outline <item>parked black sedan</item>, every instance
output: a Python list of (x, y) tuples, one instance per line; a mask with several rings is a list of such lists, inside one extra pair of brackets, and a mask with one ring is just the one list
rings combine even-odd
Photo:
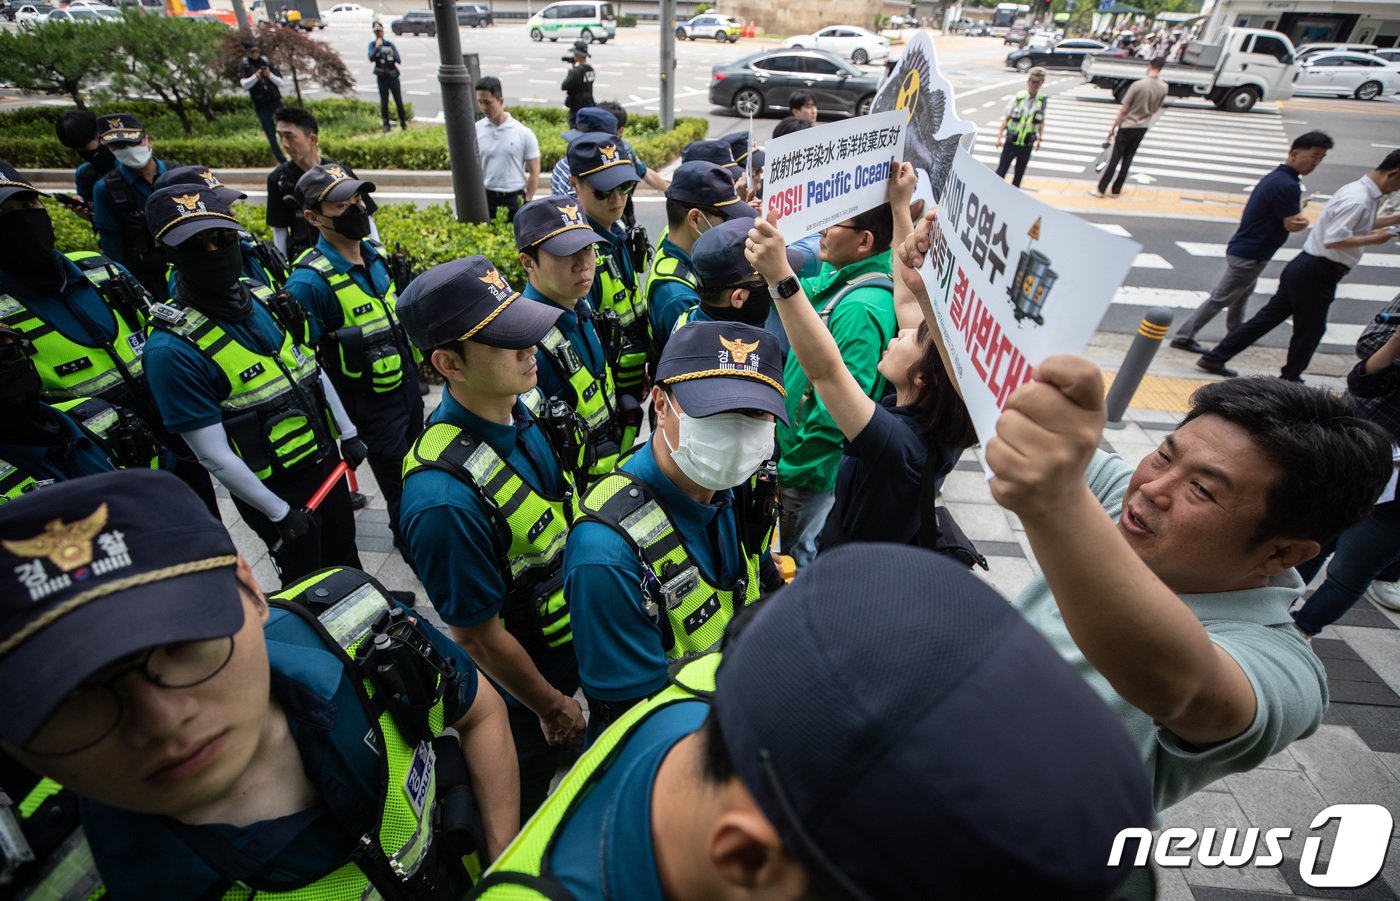
[(434, 14), (431, 10), (414, 10), (406, 13), (400, 18), (393, 20), (390, 26), (394, 35), (413, 34), (425, 34), (431, 37), (436, 36), (436, 25)]
[(493, 25), (494, 21), (493, 13), (488, 5), (484, 3), (458, 2), (456, 6), (458, 22), (459, 26), (483, 27)]
[(1022, 49), (1011, 52), (1006, 58), (1005, 66), (1024, 72), (1034, 67), (1079, 70), (1086, 56), (1107, 50), (1107, 45), (1097, 40), (1085, 39), (1069, 39), (1061, 42), (1048, 49)]
[(868, 112), (880, 82), (879, 73), (856, 67), (827, 51), (811, 49), (774, 49), (751, 54), (734, 62), (713, 67), (709, 101), (718, 106), (731, 107), (739, 116), (760, 116), (767, 110), (786, 115), (790, 95), (797, 91), (807, 91), (815, 95), (819, 112), (862, 115)]

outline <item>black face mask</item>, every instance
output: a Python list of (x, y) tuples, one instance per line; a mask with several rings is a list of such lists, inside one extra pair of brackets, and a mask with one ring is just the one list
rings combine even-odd
[(37, 370), (31, 362), (27, 360), (7, 366), (0, 366), (0, 409), (6, 412), (7, 422), (11, 415), (17, 415), (35, 406), (40, 399), (41, 383)]
[(180, 247), (168, 248), (167, 253), (178, 274), (183, 290), (178, 291), (178, 299), (213, 319), (225, 322), (240, 322), (249, 318), (254, 310), (252, 297), (239, 280), (244, 270), (241, 243), (236, 243), (210, 251), (188, 251)]
[(110, 171), (115, 167), (117, 160), (109, 147), (100, 144), (97, 148), (90, 150), (82, 150), (76, 151), (83, 160), (102, 172)]
[(358, 240), (368, 237), (370, 233), (370, 219), (368, 211), (362, 204), (354, 203), (338, 216), (329, 217), (334, 230), (340, 235), (353, 240)]
[(55, 238), (51, 219), (47, 210), (42, 208), (16, 210), (0, 216), (0, 267), (38, 293), (51, 293), (62, 288), (66, 281), (66, 271), (62, 260), (54, 251)]
[(738, 322), (763, 328), (772, 309), (772, 298), (768, 286), (765, 284), (761, 286), (748, 288), (748, 296), (741, 308), (736, 308), (727, 304), (721, 307), (704, 306), (705, 313), (713, 319), (719, 321)]

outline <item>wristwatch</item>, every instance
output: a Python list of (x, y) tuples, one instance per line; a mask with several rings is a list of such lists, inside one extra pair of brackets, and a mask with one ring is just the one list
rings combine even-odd
[(779, 281), (774, 287), (779, 298), (786, 299), (791, 297), (800, 291), (800, 286), (798, 279), (794, 276), (790, 275)]

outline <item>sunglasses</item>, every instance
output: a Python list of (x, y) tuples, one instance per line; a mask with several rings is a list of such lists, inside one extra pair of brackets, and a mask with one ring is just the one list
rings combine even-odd
[(623, 197), (631, 196), (636, 186), (636, 182), (627, 182), (608, 191), (599, 191), (595, 189), (592, 192), (595, 198), (600, 201), (605, 200), (612, 196), (616, 192), (620, 192)]
[(179, 245), (181, 250), (188, 253), (207, 252), (212, 250), (225, 248), (238, 244), (239, 236), (236, 231), (229, 229), (211, 229), (194, 236)]

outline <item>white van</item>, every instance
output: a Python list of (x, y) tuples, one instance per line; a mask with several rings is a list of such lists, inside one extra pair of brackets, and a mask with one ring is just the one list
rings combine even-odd
[(558, 2), (550, 4), (531, 16), (527, 24), (531, 39), (538, 42), (546, 38), (556, 42), (559, 38), (578, 39), (586, 43), (596, 42), (603, 44), (616, 35), (617, 23), (612, 3), (601, 0), (571, 0), (571, 2)]

